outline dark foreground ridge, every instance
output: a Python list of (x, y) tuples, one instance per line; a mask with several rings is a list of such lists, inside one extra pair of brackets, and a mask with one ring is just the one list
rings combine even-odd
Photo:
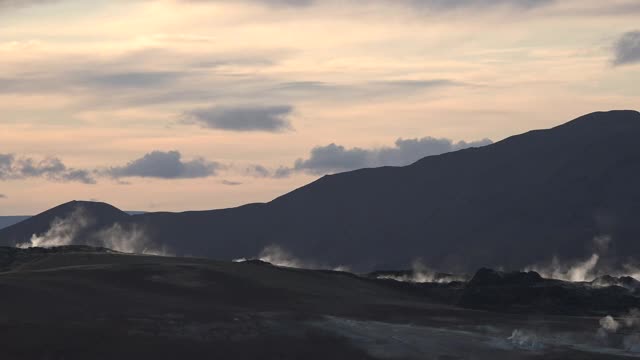
[(595, 236), (606, 234), (614, 239), (613, 248), (617, 254), (640, 255), (640, 186), (640, 113), (633, 111), (612, 111), (589, 114), (552, 129), (532, 131), (487, 146), (427, 157), (409, 166), (366, 169), (327, 176), (265, 204), (254, 204), (232, 209), (178, 213), (150, 213), (131, 216), (109, 205), (100, 203), (73, 203), (65, 204), (0, 231), (0, 244), (11, 246), (28, 241), (32, 235), (46, 232), (54, 219), (67, 217), (77, 207), (81, 206), (92, 223), (73, 236), (73, 244), (85, 244), (106, 228), (119, 223), (125, 228), (143, 229), (148, 238), (177, 255), (194, 255), (224, 260), (255, 256), (274, 242), (301, 258), (332, 266), (347, 265), (360, 271), (370, 271), (379, 268), (402, 268), (418, 256), (435, 268), (448, 271), (471, 272), (482, 266), (519, 268), (549, 260), (554, 253), (563, 260), (582, 259), (591, 255), (588, 245)]
[[(633, 354), (623, 346), (625, 333), (599, 334), (600, 321), (605, 315), (622, 316), (640, 304), (635, 292), (619, 286), (597, 287), (589, 283), (572, 283), (543, 279), (535, 273), (504, 273), (482, 268), (469, 282), (418, 284), (379, 279), (337, 271), (320, 271), (278, 267), (262, 261), (224, 262), (203, 259), (130, 255), (95, 248), (74, 246), (48, 249), (24, 249), (0, 248), (0, 260), (4, 267), (0, 275), (0, 308), (7, 309), (0, 318), (0, 335), (3, 340), (3, 358), (12, 359), (193, 359), (206, 358), (241, 359), (536, 359), (613, 359)], [(566, 307), (577, 302), (575, 310), (567, 316)]]
[[(618, 279), (610, 276), (605, 276), (590, 282), (571, 282), (549, 279), (543, 279), (537, 272), (501, 272), (484, 268), (479, 270), (465, 288), (458, 303), (460, 306), (477, 309), (483, 309), (506, 312), (562, 314), (583, 315), (601, 315), (614, 314), (621, 315), (633, 308), (640, 308), (640, 293), (634, 288), (620, 286)], [(612, 280), (606, 285), (603, 279)], [(631, 279), (626, 281), (636, 281), (630, 277), (622, 277)]]

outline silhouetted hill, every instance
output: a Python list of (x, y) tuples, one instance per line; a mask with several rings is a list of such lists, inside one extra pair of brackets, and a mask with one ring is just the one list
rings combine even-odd
[(60, 229), (59, 233), (63, 234), (73, 232), (72, 236), (78, 238), (90, 235), (96, 231), (103, 229), (113, 224), (126, 220), (130, 215), (108, 204), (99, 202), (79, 201), (72, 201), (55, 207), (37, 215), (30, 217), (23, 221), (4, 229), (0, 229), (0, 239), (2, 239), (2, 244), (13, 246), (20, 243), (24, 243), (29, 241), (32, 235), (41, 235), (46, 233), (52, 226), (53, 222), (65, 220), (65, 226), (70, 229)]
[[(144, 228), (150, 238), (169, 247), (177, 254), (188, 254), (223, 259), (255, 256), (267, 245), (278, 244), (301, 258), (332, 266), (348, 265), (357, 270), (370, 270), (383, 263), (387, 268), (402, 268), (419, 256), (429, 266), (445, 271), (466, 272), (482, 266), (516, 268), (548, 260), (555, 254), (562, 259), (583, 258), (591, 254), (593, 237), (607, 234), (613, 239), (608, 254), (628, 257), (640, 254), (640, 148), (640, 113), (633, 111), (613, 111), (589, 114), (552, 129), (531, 131), (482, 148), (474, 148), (425, 158), (409, 166), (366, 169), (327, 176), (265, 204), (254, 204), (232, 209), (179, 213), (151, 213), (115, 219)], [(0, 243), (9, 244), (17, 237), (24, 237), (47, 227), (43, 219), (37, 227), (23, 223), (0, 231)]]
[(0, 216), (0, 229), (2, 229), (10, 226), (25, 220), (29, 218), (31, 216)]

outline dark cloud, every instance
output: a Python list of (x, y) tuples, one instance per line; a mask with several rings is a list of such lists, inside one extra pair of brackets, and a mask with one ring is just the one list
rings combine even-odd
[(0, 154), (0, 180), (11, 180), (31, 178), (45, 178), (53, 181), (66, 182), (79, 182), (87, 184), (94, 184), (96, 181), (92, 176), (90, 171), (81, 169), (69, 168), (58, 158), (54, 157), (49, 157), (39, 160), (29, 157), (17, 157), (12, 154)]
[(190, 161), (183, 161), (181, 153), (177, 151), (170, 151), (166, 152), (158, 151), (154, 151), (145, 155), (141, 158), (134, 160), (124, 166), (118, 167), (113, 167), (105, 171), (105, 174), (114, 178), (131, 177), (144, 177), (149, 178), (172, 179), (202, 178), (216, 175), (216, 172), (224, 166), (216, 162), (211, 162), (201, 158), (196, 158)]
[(203, 127), (242, 132), (253, 131), (281, 132), (292, 128), (289, 119), (288, 119), (294, 109), (290, 106), (283, 105), (279, 106), (251, 106), (229, 107), (215, 107), (192, 110), (186, 114), (184, 121), (188, 123), (195, 123)]
[[(450, 139), (426, 137), (419, 139), (398, 139), (393, 147), (386, 147), (370, 149), (356, 148), (348, 149), (340, 145), (332, 144), (313, 148), (308, 158), (297, 160), (292, 167), (282, 167), (274, 171), (268, 171), (268, 177), (286, 177), (295, 172), (303, 172), (315, 175), (321, 175), (364, 168), (387, 166), (405, 166), (427, 156), (437, 155), (466, 148), (483, 146), (491, 144), (491, 140), (487, 139), (471, 142), (454, 142)], [(255, 172), (262, 177), (267, 176), (264, 171)]]
[(614, 65), (622, 65), (640, 62), (640, 31), (631, 31), (622, 35), (617, 41), (614, 46)]

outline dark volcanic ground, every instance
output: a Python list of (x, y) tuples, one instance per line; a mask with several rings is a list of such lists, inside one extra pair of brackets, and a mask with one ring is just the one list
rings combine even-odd
[[(603, 334), (599, 321), (607, 314), (620, 316), (638, 303), (633, 290), (620, 287), (600, 287), (543, 280), (528, 274), (504, 274), (485, 269), (467, 283), (435, 284), (410, 284), (389, 280), (379, 280), (342, 272), (305, 270), (279, 267), (256, 261), (233, 263), (199, 259), (127, 255), (89, 247), (66, 247), (49, 249), (28, 249), (0, 248), (0, 335), (3, 359), (354, 359), (606, 359), (633, 356), (635, 336), (629, 329)], [(562, 312), (577, 300), (585, 303), (571, 317)], [(616, 301), (599, 303), (598, 290), (618, 296)]]

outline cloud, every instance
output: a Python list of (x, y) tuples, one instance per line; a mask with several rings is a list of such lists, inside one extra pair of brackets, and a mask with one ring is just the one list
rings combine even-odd
[[(304, 7), (312, 5), (317, 2), (314, 0), (244, 0), (245, 3), (256, 3), (260, 5), (270, 6), (275, 7)], [(221, 3), (225, 2), (228, 3), (241, 2), (243, 1), (231, 0), (182, 0), (183, 3)]]
[(318, 146), (312, 149), (309, 156), (305, 159), (301, 158), (295, 161), (293, 167), (280, 167), (272, 171), (261, 165), (252, 165), (246, 169), (247, 174), (257, 177), (265, 177), (282, 178), (287, 177), (296, 172), (302, 172), (314, 175), (321, 175), (358, 169), (386, 166), (405, 166), (425, 157), (459, 150), (472, 147), (479, 147), (492, 144), (492, 140), (486, 139), (470, 142), (461, 141), (457, 142), (444, 138), (425, 137), (412, 139), (397, 139), (393, 147), (384, 147), (369, 149), (355, 147), (349, 149), (334, 143), (324, 146)]
[(77, 83), (85, 85), (89, 87), (118, 88), (145, 88), (163, 85), (171, 84), (187, 75), (182, 72), (157, 72), (149, 71), (147, 72), (119, 72), (100, 74), (101, 73), (91, 74), (80, 74), (76, 75)]
[(55, 2), (59, 0), (0, 0), (0, 10), (7, 8), (14, 8), (28, 6), (33, 5), (37, 5)]
[(389, 80), (381, 80), (367, 81), (352, 83), (337, 83), (317, 81), (302, 81), (282, 82), (277, 84), (268, 90), (267, 93), (273, 95), (282, 95), (287, 98), (296, 97), (303, 99), (307, 99), (310, 97), (317, 98), (330, 99), (342, 101), (365, 100), (369, 101), (375, 98), (392, 96), (401, 97), (411, 94), (457, 86), (470, 86), (468, 84), (451, 79), (437, 79)]
[(241, 182), (227, 180), (223, 180), (222, 179), (221, 184), (229, 186), (238, 186), (244, 184)]
[(447, 10), (472, 7), (473, 8), (490, 8), (500, 6), (508, 6), (516, 8), (523, 8), (525, 9), (548, 5), (554, 3), (556, 0), (401, 0), (401, 2), (417, 7), (424, 7), (437, 10)]
[(250, 165), (246, 170), (247, 174), (255, 177), (262, 178), (271, 177), (272, 175), (270, 170), (265, 167), (261, 165)]
[(53, 181), (64, 182), (78, 182), (88, 184), (95, 184), (96, 182), (90, 171), (82, 169), (68, 168), (58, 157), (47, 157), (38, 160), (30, 157), (17, 157), (13, 154), (0, 154), (0, 180), (11, 180), (31, 178), (45, 178)]
[(251, 176), (259, 178), (286, 178), (292, 174), (292, 169), (287, 167), (282, 166), (278, 168), (273, 171), (264, 166), (255, 164), (248, 166), (245, 170), (245, 174)]
[(153, 151), (138, 159), (134, 160), (123, 166), (110, 168), (102, 173), (114, 178), (131, 177), (138, 177), (168, 179), (177, 179), (202, 178), (216, 175), (216, 172), (224, 166), (216, 162), (211, 162), (199, 157), (189, 161), (183, 161), (181, 153), (177, 151), (170, 151), (166, 152), (158, 151)]
[(0, 194), (0, 199), (4, 199), (9, 198), (4, 194)]
[[(519, 8), (531, 8), (551, 4), (556, 0), (395, 0), (391, 1), (387, 0), (378, 0), (376, 1), (367, 1), (370, 3), (374, 2), (381, 3), (391, 3), (420, 8), (429, 8), (437, 10), (445, 10), (469, 7), (483, 8), (487, 7), (508, 6)], [(253, 3), (273, 7), (306, 7), (320, 3), (323, 1), (315, 0), (244, 0), (244, 2)], [(232, 2), (229, 0), (183, 0), (183, 2), (194, 3)], [(365, 2), (350, 1), (352, 4), (367, 5)]]
[(309, 6), (315, 3), (317, 0), (248, 0), (251, 1), (270, 6), (285, 6), (302, 7)]
[[(156, 90), (160, 87), (174, 86), (180, 80), (190, 75), (186, 70), (171, 72), (147, 71), (111, 71), (107, 68), (118, 66), (115, 64), (103, 63), (100, 69), (93, 69), (87, 64), (74, 64), (75, 68), (85, 66), (88, 68), (78, 70), (60, 69), (51, 69), (48, 73), (37, 71), (27, 75), (20, 75), (16, 77), (3, 77), (0, 92), (7, 93), (45, 93), (68, 92), (104, 91), (109, 92), (127, 90), (138, 90), (143, 89)], [(31, 66), (36, 67), (43, 65), (34, 61)]]
[(623, 65), (635, 63), (640, 63), (640, 31), (629, 31), (631, 32), (624, 33), (617, 41), (614, 46), (614, 59), (613, 61), (614, 65)]
[(254, 106), (232, 107), (215, 107), (205, 108), (189, 111), (186, 115), (185, 122), (199, 124), (201, 127), (243, 132), (250, 131), (256, 131), (279, 132), (291, 129), (291, 125), (288, 118), (291, 114), (293, 110), (292, 106), (282, 105), (277, 106)]
[(319, 146), (312, 149), (309, 157), (305, 159), (298, 159), (291, 170), (302, 171), (316, 175), (362, 168), (386, 166), (403, 166), (408, 165), (424, 157), (458, 150), (470, 147), (484, 146), (493, 143), (487, 139), (468, 143), (463, 141), (455, 143), (451, 139), (425, 137), (420, 139), (398, 139), (393, 147), (385, 147), (374, 149), (353, 148), (348, 149), (341, 145), (331, 144), (324, 146)]

